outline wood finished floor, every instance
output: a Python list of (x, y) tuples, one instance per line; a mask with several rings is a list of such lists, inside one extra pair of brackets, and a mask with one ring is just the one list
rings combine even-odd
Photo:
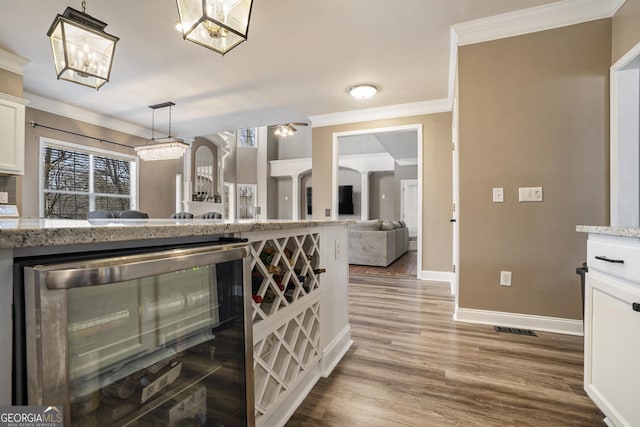
[(498, 333), (490, 326), (460, 323), (452, 321), (453, 301), (446, 284), (403, 279), (351, 275), (349, 293), (351, 333), (354, 344), (328, 379), (321, 378), (286, 425), (290, 427), (306, 426), (526, 426), (604, 426), (603, 416), (583, 391), (583, 338), (537, 331), (537, 337)]
[(350, 265), (349, 268), (350, 274), (383, 276), (392, 277), (417, 277), (417, 251), (408, 251), (402, 256), (387, 267), (380, 267), (360, 265)]

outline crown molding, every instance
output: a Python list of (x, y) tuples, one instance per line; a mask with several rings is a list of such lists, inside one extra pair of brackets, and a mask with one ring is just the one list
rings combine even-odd
[(0, 49), (0, 68), (4, 69), (13, 73), (21, 75), (24, 75), (23, 68), (31, 61), (28, 59), (20, 56), (6, 50)]
[(452, 29), (456, 36), (458, 46), (473, 44), (557, 28), (610, 17), (621, 7), (625, 0), (563, 0), (543, 5), (453, 25)]
[(394, 105), (365, 109), (310, 116), (309, 117), (313, 127), (320, 127), (343, 124), (362, 122), (412, 116), (438, 113), (451, 111), (452, 107), (451, 98), (446, 99), (441, 99)]
[(151, 130), (141, 126), (107, 116), (72, 105), (59, 102), (25, 91), (24, 96), (30, 103), (29, 107), (35, 109), (62, 116), (67, 118), (84, 122), (109, 129), (148, 139), (151, 134)]

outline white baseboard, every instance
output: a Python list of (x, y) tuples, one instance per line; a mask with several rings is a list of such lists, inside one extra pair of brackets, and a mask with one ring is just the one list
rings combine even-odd
[(453, 279), (453, 273), (444, 271), (422, 271), (420, 279), (427, 281), (436, 281), (452, 283)]
[(353, 343), (350, 333), (350, 325), (347, 325), (334, 339), (323, 352), (320, 362), (320, 374), (323, 378), (327, 378), (346, 353)]
[(579, 320), (523, 314), (472, 309), (462, 308), (457, 308), (454, 314), (454, 320), (461, 322), (511, 327), (580, 336), (584, 336), (583, 327), (583, 321)]

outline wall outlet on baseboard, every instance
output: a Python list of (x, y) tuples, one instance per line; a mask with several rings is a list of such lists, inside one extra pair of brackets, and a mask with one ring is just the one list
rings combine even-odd
[(511, 286), (512, 272), (508, 271), (501, 271), (500, 274), (500, 285), (503, 286)]

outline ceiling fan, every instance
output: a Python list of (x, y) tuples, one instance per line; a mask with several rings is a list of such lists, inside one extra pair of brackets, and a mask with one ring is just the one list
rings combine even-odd
[(292, 122), (287, 124), (280, 124), (275, 126), (274, 135), (278, 136), (282, 136), (284, 137), (293, 135), (297, 130), (295, 126), (308, 126), (308, 123), (300, 122)]

